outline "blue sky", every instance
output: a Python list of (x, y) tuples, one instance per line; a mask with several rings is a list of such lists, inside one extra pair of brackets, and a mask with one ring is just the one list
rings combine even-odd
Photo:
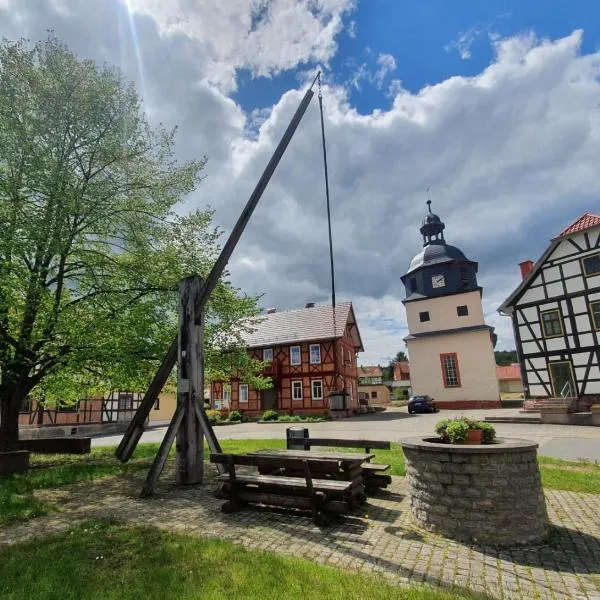
[[(472, 76), (482, 71), (494, 59), (493, 36), (504, 38), (531, 31), (541, 38), (559, 39), (578, 29), (585, 29), (582, 53), (596, 52), (600, 47), (600, 3), (592, 0), (509, 0), (505, 1), (495, 0), (361, 0), (354, 11), (344, 17), (348, 28), (338, 37), (338, 51), (326, 69), (326, 76), (340, 85), (349, 83), (363, 63), (372, 74), (377, 71), (377, 57), (381, 54), (391, 55), (395, 59), (396, 69), (388, 74), (380, 87), (363, 80), (360, 89), (348, 84), (349, 98), (353, 106), (362, 114), (367, 114), (378, 108), (388, 109), (393, 99), (388, 90), (392, 79), (401, 80), (403, 88), (415, 93), (425, 86), (438, 83), (452, 76)], [(298, 85), (297, 73), (292, 69), (272, 78), (254, 77), (246, 70), (239, 72), (238, 91), (231, 96), (248, 110), (270, 106), (287, 90)], [(303, 68), (316, 70), (317, 64), (312, 61)]]

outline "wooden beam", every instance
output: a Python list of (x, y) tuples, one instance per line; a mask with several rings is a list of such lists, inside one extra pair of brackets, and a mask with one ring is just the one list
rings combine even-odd
[[(254, 210), (291, 140), (314, 94), (311, 89), (308, 89), (289, 124), (230, 235), (205, 282), (201, 292), (196, 299), (195, 313), (199, 316), (203, 311), (204, 306), (222, 274)], [(176, 362), (178, 343), (174, 339), (158, 371), (150, 385), (140, 405), (118, 447), (116, 453), (117, 458), (123, 462), (129, 460), (144, 430), (144, 424), (163, 387)]]
[(203, 476), (203, 433), (195, 409), (198, 399), (203, 399), (203, 318), (195, 312), (196, 300), (202, 286), (201, 280), (196, 274), (182, 280), (179, 286), (179, 332), (177, 404), (183, 407), (183, 420), (177, 433), (176, 450), (176, 481), (178, 485), (201, 484)]
[(158, 479), (163, 469), (171, 447), (175, 438), (184, 416), (184, 407), (178, 404), (174, 415), (159, 448), (159, 450), (154, 460), (140, 494), (142, 498), (150, 496), (154, 496)]

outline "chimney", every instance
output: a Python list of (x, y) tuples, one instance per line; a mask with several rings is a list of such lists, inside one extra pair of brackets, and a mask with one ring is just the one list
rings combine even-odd
[(527, 260), (520, 263), (519, 264), (521, 272), (521, 275), (523, 280), (528, 276), (531, 271), (533, 267), (533, 261), (529, 260)]
[(266, 310), (266, 314), (272, 314), (276, 312), (276, 308), (269, 308)]
[(309, 302), (305, 304), (305, 308), (313, 308), (315, 305), (315, 303), (313, 302)]

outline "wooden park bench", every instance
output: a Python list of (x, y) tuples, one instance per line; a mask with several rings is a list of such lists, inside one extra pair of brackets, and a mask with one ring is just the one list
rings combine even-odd
[[(340, 466), (336, 460), (310, 459), (295, 459), (257, 455), (211, 454), (210, 458), (211, 462), (224, 465), (228, 471), (217, 478), (223, 483), (219, 493), (228, 500), (222, 507), (223, 512), (234, 512), (240, 510), (247, 504), (260, 504), (311, 511), (315, 522), (320, 525), (328, 524), (331, 514), (347, 514), (353, 505), (352, 490), (352, 482), (332, 479), (314, 479), (310, 471), (317, 472), (321, 475), (338, 473)], [(270, 474), (250, 473), (236, 471), (237, 466), (252, 467), (262, 470), (268, 470)], [(303, 472), (304, 477), (292, 477), (277, 473), (286, 471)]]
[[(347, 448), (362, 449), (367, 453), (375, 449), (391, 450), (391, 445), (389, 441), (369, 440), (358, 440), (327, 438), (309, 438), (287, 438), (288, 449), (292, 443), (296, 448), (302, 443), (305, 450), (310, 450), (311, 447), (326, 447)], [(391, 465), (365, 462), (361, 464), (365, 488), (369, 489), (385, 487), (391, 483), (391, 476), (385, 472), (390, 469)]]

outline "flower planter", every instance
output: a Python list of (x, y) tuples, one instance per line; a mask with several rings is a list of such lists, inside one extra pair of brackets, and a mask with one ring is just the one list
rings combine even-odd
[(467, 439), (462, 443), (470, 445), (478, 445), (482, 443), (483, 434), (483, 430), (470, 429), (467, 434)]

